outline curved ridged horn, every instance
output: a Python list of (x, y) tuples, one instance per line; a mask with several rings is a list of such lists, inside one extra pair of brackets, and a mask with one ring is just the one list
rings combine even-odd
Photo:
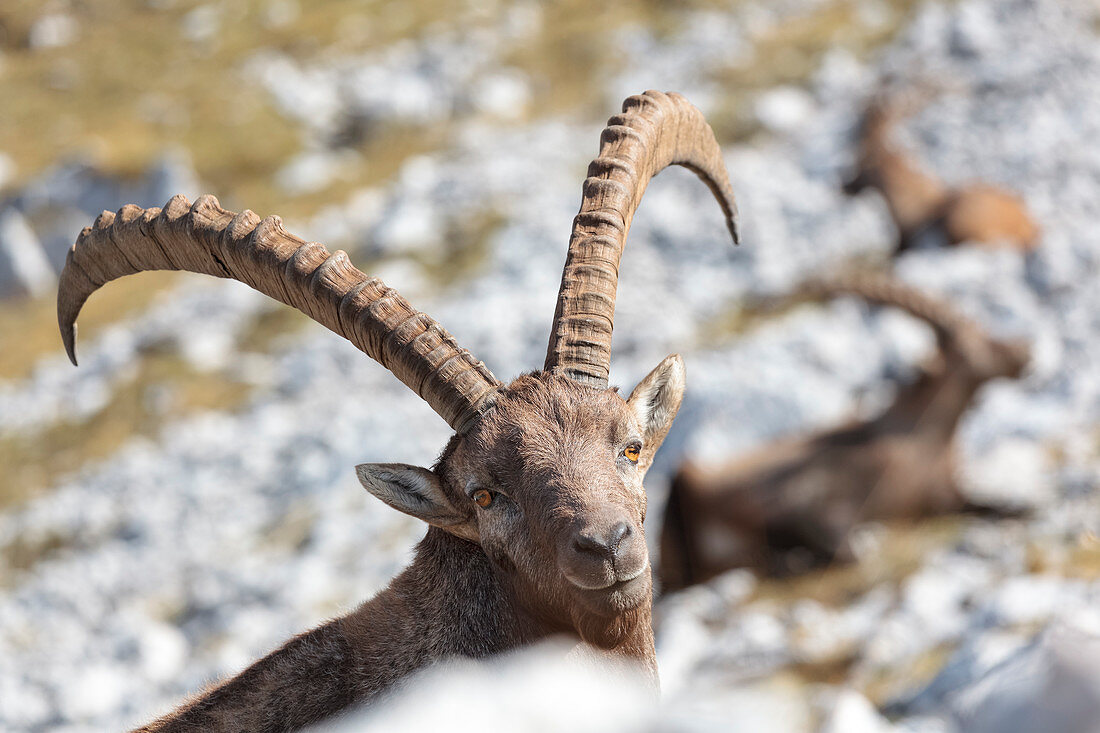
[(926, 294), (892, 276), (878, 273), (857, 272), (817, 278), (805, 283), (798, 293), (798, 298), (818, 300), (846, 296), (858, 297), (874, 305), (898, 308), (927, 323), (935, 333), (940, 348), (962, 356), (970, 368), (981, 375), (1018, 377), (1031, 359), (1031, 347), (1024, 340), (1004, 340), (993, 337), (975, 321), (968, 318), (946, 302)]
[(940, 338), (954, 338), (963, 331), (981, 331), (980, 327), (945, 302), (924, 293), (892, 276), (875, 273), (862, 272), (841, 274), (812, 279), (804, 283), (798, 290), (797, 298), (808, 300), (822, 300), (846, 296), (858, 297), (872, 304), (897, 308), (927, 323)]
[(115, 214), (106, 211), (82, 231), (69, 252), (58, 286), (58, 321), (68, 355), (75, 365), (76, 318), (89, 295), (106, 283), (126, 275), (149, 270), (182, 270), (238, 280), (273, 298), (299, 310), (351, 342), (396, 375), (460, 433), (469, 426), (490, 401), (500, 382), (444, 329), (375, 277), (369, 277), (352, 265), (344, 252), (329, 253), (322, 245), (300, 239), (285, 230), (279, 217), (260, 218), (250, 210), (237, 214), (223, 209), (212, 195), (201, 196), (193, 205), (177, 194), (161, 209), (126, 205)]
[(590, 164), (584, 185), (581, 207), (574, 221), (544, 368), (598, 388), (607, 387), (619, 265), (629, 228), (649, 180), (669, 165), (681, 165), (693, 171), (707, 184), (719, 202), (734, 242), (739, 242), (733, 193), (715, 136), (699, 110), (678, 94), (650, 91), (624, 100), (622, 114), (611, 117), (601, 136), (600, 155)]

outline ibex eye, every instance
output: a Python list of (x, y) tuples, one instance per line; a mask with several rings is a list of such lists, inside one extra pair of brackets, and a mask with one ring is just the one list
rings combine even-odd
[(625, 457), (633, 463), (637, 463), (639, 459), (641, 447), (637, 444), (631, 444), (624, 449), (623, 454)]
[(472, 495), (474, 502), (479, 506), (483, 508), (489, 507), (493, 501), (493, 497), (492, 493), (484, 489), (477, 489)]

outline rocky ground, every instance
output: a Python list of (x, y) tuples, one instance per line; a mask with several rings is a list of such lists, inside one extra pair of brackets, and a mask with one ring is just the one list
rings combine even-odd
[[(997, 334), (1030, 339), (1035, 359), (1024, 380), (987, 387), (961, 429), (965, 484), (974, 494), (1032, 507), (1026, 518), (997, 522), (968, 519), (862, 529), (860, 563), (780, 584), (737, 571), (658, 601), (657, 638), (665, 697), (658, 708), (638, 701), (632, 687), (550, 663), (533, 652), (492, 669), (464, 668), (429, 675), (402, 700), (349, 726), (429, 728), (435, 720), (455, 721), (476, 691), (493, 688), (500, 724), (633, 730), (904, 731), (1084, 731), (1100, 710), (1095, 651), (1100, 632), (1100, 315), (1100, 247), (1093, 229), (1100, 207), (1099, 11), (1088, 1), (992, 0), (923, 5), (894, 41), (869, 56), (828, 45), (802, 79), (763, 86), (729, 111), (738, 70), (827, 4), (798, 1), (690, 11), (667, 33), (624, 23), (607, 40), (622, 65), (594, 77), (605, 106), (643, 88), (682, 89), (723, 129), (753, 130), (724, 147), (743, 217), (744, 245), (731, 248), (716, 205), (691, 173), (670, 170), (649, 187), (622, 264), (612, 381), (629, 387), (670, 351), (685, 354), (690, 394), (647, 484), (659, 508), (668, 474), (686, 456), (712, 460), (875, 408), (929, 348), (931, 334), (905, 317), (843, 302), (791, 312), (745, 331), (730, 325), (744, 296), (782, 291), (808, 274), (887, 252), (894, 236), (883, 202), (872, 193), (848, 200), (838, 187), (851, 162), (851, 134), (861, 105), (878, 80), (951, 80), (903, 129), (903, 140), (948, 181), (982, 178), (1020, 191), (1043, 229), (1042, 246), (1027, 258), (970, 248), (910, 251), (896, 263), (901, 277), (951, 300)], [(449, 433), (428, 407), (360, 352), (320, 328), (294, 329), (256, 345), (257, 325), (278, 318), (264, 300), (238, 284), (185, 278), (81, 344), (81, 369), (71, 369), (59, 348), (39, 356), (29, 372), (0, 382), (0, 429), (5, 440), (46, 435), (61, 420), (89, 419), (142, 375), (150, 354), (177, 353), (190, 375), (218, 375), (244, 392), (232, 409), (175, 410), (185, 392), (179, 385), (142, 388), (139, 407), (158, 422), (72, 474), (50, 475), (47, 489), (0, 516), (0, 727), (30, 731), (115, 729), (145, 720), (218, 675), (232, 673), (287, 637), (374, 594), (406, 561), (423, 528), (364, 495), (350, 467), (368, 460), (430, 464)], [(262, 87), (306, 142), (277, 177), (287, 196), (328, 186), (358, 164), (341, 135), (447, 120), (446, 143), (411, 156), (384, 183), (355, 190), (290, 225), (298, 233), (344, 249), (441, 322), (503, 378), (540, 365), (583, 167), (595, 152), (600, 122), (576, 113), (535, 114), (540, 102), (525, 71), (496, 64), (537, 31), (542, 10), (523, 4), (481, 36), (439, 30), (362, 55), (332, 55), (305, 61), (269, 49), (243, 62), (239, 73)], [(90, 221), (96, 210), (188, 189), (196, 176), (175, 157), (129, 188), (69, 164), (8, 191), (0, 221), (44, 245), (34, 282), (57, 258), (53, 239)], [(899, 22), (895, 6), (867, 0), (847, 22), (868, 31)], [(577, 702), (568, 712), (534, 700), (550, 690)], [(188, 14), (189, 34), (218, 33), (217, 22)]]

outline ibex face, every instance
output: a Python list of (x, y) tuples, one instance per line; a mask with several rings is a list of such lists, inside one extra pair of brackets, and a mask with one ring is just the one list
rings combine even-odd
[(546, 371), (522, 376), (501, 390), (493, 407), (466, 434), (455, 436), (435, 470), (392, 464), (368, 464), (357, 468), (365, 487), (388, 504), (481, 545), (499, 577), (529, 613), (552, 626), (576, 629), (587, 642), (613, 647), (630, 624), (626, 617), (651, 597), (651, 580), (643, 524), (647, 505), (642, 480), (680, 405), (684, 386), (684, 367), (679, 356), (669, 356), (642, 381), (627, 400), (612, 389), (598, 389)]

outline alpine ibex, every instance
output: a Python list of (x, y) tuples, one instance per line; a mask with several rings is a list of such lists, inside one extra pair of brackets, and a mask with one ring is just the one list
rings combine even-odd
[(1029, 352), (1025, 344), (994, 339), (949, 307), (887, 276), (849, 275), (809, 284), (801, 295), (815, 299), (852, 295), (877, 304), (897, 307), (927, 322), (935, 333), (939, 352), (913, 383), (900, 388), (892, 404), (875, 419), (857, 421), (807, 437), (780, 440), (728, 464), (703, 467), (687, 461), (678, 471), (671, 486), (661, 534), (659, 576), (663, 589), (670, 590), (701, 582), (733, 567), (748, 567), (783, 575), (851, 556), (848, 533), (857, 522), (874, 519), (911, 518), (974, 509), (957, 487), (952, 442), (958, 424), (980, 387), (993, 378), (1017, 378), (1026, 366)]
[(1027, 251), (1037, 246), (1039, 231), (1019, 196), (1003, 189), (980, 183), (951, 188), (924, 170), (909, 156), (900, 150), (892, 137), (902, 114), (897, 105), (881, 93), (871, 103), (865, 113), (860, 127), (858, 158), (855, 175), (843, 186), (846, 192), (854, 195), (870, 185), (882, 193), (899, 232), (898, 254), (913, 246), (923, 234), (932, 231), (941, 232), (949, 245), (972, 242)]
[(356, 469), (364, 488), (385, 503), (430, 525), (412, 563), (382, 592), (351, 613), (301, 635), (231, 679), (142, 731), (295, 730), (355, 703), (371, 701), (417, 669), (451, 656), (484, 657), (554, 634), (569, 634), (610, 654), (637, 659), (657, 679), (651, 620), (652, 582), (643, 526), (647, 503), (642, 481), (678, 410), (684, 387), (684, 365), (678, 354), (667, 357), (624, 399), (608, 383), (618, 267), (631, 221), (650, 178), (671, 164), (692, 169), (715, 194), (736, 242), (735, 201), (715, 136), (699, 111), (679, 95), (651, 91), (627, 99), (602, 133), (599, 155), (589, 167), (580, 210), (574, 221), (544, 367), (504, 385), (433, 319), (417, 311), (395, 291), (352, 266), (346, 254), (290, 235), (277, 218), (225, 211), (211, 195), (190, 204), (178, 195), (159, 210), (125, 206), (115, 214), (105, 212), (78, 236), (62, 273), (58, 299), (59, 322), (67, 351), (75, 364), (75, 320), (88, 295), (110, 280), (144, 270), (185, 270), (235, 279), (303, 312), (353, 343), (426, 400), (456, 431), (432, 469), (400, 464), (363, 464)]

